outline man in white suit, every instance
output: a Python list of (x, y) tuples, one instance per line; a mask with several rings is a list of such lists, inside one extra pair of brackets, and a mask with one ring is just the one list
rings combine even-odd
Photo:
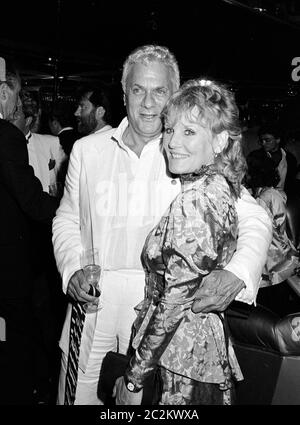
[[(140, 258), (143, 245), (148, 233), (158, 221), (180, 189), (179, 180), (168, 174), (164, 157), (160, 149), (161, 129), (161, 112), (169, 97), (179, 86), (179, 72), (176, 60), (167, 48), (159, 46), (143, 46), (132, 53), (124, 63), (122, 80), (127, 116), (116, 129), (83, 138), (75, 143), (70, 160), (64, 195), (53, 223), (53, 242), (57, 264), (63, 279), (63, 289), (72, 299), (83, 302), (96, 302), (96, 298), (87, 294), (88, 288), (81, 269), (80, 256), (82, 250), (94, 246), (100, 250), (102, 271), (100, 282), (101, 291), (100, 310), (86, 315), (81, 342), (75, 404), (102, 404), (96, 392), (103, 358), (109, 350), (127, 353), (132, 323), (136, 316), (134, 308), (144, 297), (144, 274)], [(239, 235), (237, 252), (226, 269), (206, 278), (197, 295), (200, 300), (195, 302), (195, 311), (224, 310), (233, 299), (252, 304), (255, 300), (261, 274), (271, 237), (271, 224), (265, 212), (256, 203), (245, 189), (237, 205), (239, 220)], [(64, 404), (65, 375), (67, 366), (71, 308), (69, 307), (60, 343), (63, 353), (58, 399), (59, 404)]]

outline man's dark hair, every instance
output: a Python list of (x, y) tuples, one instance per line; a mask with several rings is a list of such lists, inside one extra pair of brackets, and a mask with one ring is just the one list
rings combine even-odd
[(280, 180), (280, 178), (276, 167), (272, 160), (268, 158), (256, 157), (255, 158), (251, 157), (252, 158), (248, 158), (248, 184), (255, 192), (257, 188), (262, 187), (277, 187)]
[(50, 110), (49, 114), (49, 118), (51, 121), (55, 119), (59, 122), (62, 127), (74, 126), (74, 105), (72, 105), (68, 102), (63, 100), (59, 100), (54, 103), (53, 104)]
[(38, 116), (39, 106), (37, 102), (30, 93), (25, 90), (21, 90), (20, 94), (20, 98), (22, 102), (22, 108), (25, 118), (30, 117), (34, 119)]
[(280, 125), (276, 122), (270, 122), (263, 124), (260, 128), (257, 135), (260, 137), (265, 134), (270, 134), (272, 135), (277, 139), (282, 137), (282, 129)]
[(105, 122), (110, 124), (112, 119), (111, 112), (111, 108), (108, 89), (102, 86), (86, 86), (81, 90), (80, 94), (80, 98), (87, 96), (88, 93), (90, 93), (89, 97), (89, 101), (92, 103), (95, 108), (101, 106), (105, 109), (105, 113), (103, 118)]

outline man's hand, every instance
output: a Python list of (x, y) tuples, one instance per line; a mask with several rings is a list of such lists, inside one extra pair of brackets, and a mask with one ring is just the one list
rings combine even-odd
[(214, 270), (202, 280), (201, 287), (196, 291), (195, 300), (192, 306), (192, 311), (195, 313), (207, 313), (215, 311), (221, 312), (225, 310), (238, 294), (245, 286), (244, 282), (235, 276), (232, 272), (225, 270)]
[(127, 389), (125, 384), (124, 377), (119, 377), (116, 381), (113, 391), (113, 397), (116, 397), (116, 405), (141, 405), (142, 398), (143, 394), (143, 389), (136, 393), (131, 392)]
[(86, 281), (83, 271), (80, 269), (73, 274), (69, 281), (67, 289), (67, 295), (68, 295), (73, 299), (80, 302), (95, 303), (97, 306), (98, 302), (98, 298), (87, 294), (90, 288), (89, 289), (89, 285)]

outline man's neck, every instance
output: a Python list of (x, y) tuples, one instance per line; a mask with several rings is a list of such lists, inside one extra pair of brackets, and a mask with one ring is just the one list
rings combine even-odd
[(99, 122), (93, 132), (94, 134), (97, 130), (98, 131), (103, 128), (106, 124), (106, 123), (102, 121), (100, 122)]
[(142, 151), (148, 142), (157, 138), (159, 136), (153, 137), (144, 137), (138, 134), (134, 131), (130, 125), (129, 125), (125, 131), (123, 135), (122, 139), (125, 145), (129, 147), (139, 158), (140, 156)]

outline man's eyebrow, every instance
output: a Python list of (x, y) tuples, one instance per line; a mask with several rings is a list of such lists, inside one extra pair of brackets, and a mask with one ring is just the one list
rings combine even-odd
[(133, 83), (133, 86), (136, 86), (140, 88), (144, 88), (145, 87), (138, 83)]

